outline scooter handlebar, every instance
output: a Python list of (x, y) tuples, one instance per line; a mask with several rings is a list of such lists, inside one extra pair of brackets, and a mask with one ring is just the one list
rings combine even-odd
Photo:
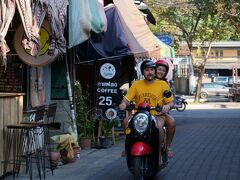
[(162, 107), (159, 105), (147, 108), (148, 107), (136, 107), (134, 103), (130, 104), (126, 107), (127, 112), (128, 111), (137, 110), (143, 110), (144, 109), (150, 111), (150, 110), (154, 110), (158, 112), (161, 112), (162, 111)]
[(127, 104), (126, 110), (128, 111), (132, 111), (132, 110), (136, 109), (135, 104), (131, 103), (128, 105)]
[(158, 112), (161, 112), (162, 111), (162, 107), (160, 105), (156, 105), (158, 106), (153, 107), (153, 111), (154, 110)]

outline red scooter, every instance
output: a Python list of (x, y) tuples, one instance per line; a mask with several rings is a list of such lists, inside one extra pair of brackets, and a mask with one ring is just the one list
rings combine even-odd
[[(160, 152), (159, 147), (159, 132), (156, 120), (150, 113), (150, 110), (155, 110), (161, 112), (161, 106), (151, 107), (146, 103), (141, 103), (137, 108), (131, 103), (127, 108), (127, 110), (136, 110), (136, 111), (130, 120), (128, 126), (125, 131), (126, 136), (125, 145), (126, 158), (128, 167), (134, 176), (134, 180), (142, 180), (146, 178), (151, 178), (163, 168), (167, 165), (168, 161), (166, 142), (166, 128), (164, 131), (164, 143), (163, 141), (164, 146)], [(171, 96), (171, 92), (167, 90), (164, 94), (164, 98), (167, 98)], [(159, 157), (161, 158), (162, 164), (160, 165), (159, 161), (160, 161)]]

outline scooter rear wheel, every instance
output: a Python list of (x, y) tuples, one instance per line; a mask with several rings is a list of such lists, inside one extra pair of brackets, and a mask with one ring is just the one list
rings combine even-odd
[(143, 158), (141, 157), (134, 157), (134, 165), (133, 170), (134, 180), (144, 180), (144, 173), (143, 171), (144, 167), (143, 162)]
[[(184, 111), (186, 108), (186, 103), (180, 102), (181, 103), (177, 103), (177, 105), (176, 110), (180, 112)], [(179, 106), (179, 107), (178, 108), (178, 106)]]

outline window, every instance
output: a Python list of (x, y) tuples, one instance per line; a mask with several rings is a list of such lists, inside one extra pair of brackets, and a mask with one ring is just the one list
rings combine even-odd
[(223, 56), (223, 50), (216, 50), (215, 53), (216, 58), (224, 57)]
[(237, 57), (240, 58), (240, 49), (237, 49)]
[(202, 87), (205, 88), (213, 88), (213, 85), (209, 83), (205, 83), (207, 84), (202, 84)]
[(223, 57), (223, 50), (220, 50), (220, 57)]
[(228, 77), (214, 77), (213, 80), (213, 82), (226, 83), (228, 83)]
[(224, 87), (224, 85), (218, 84), (214, 84), (214, 88), (219, 88), (220, 89)]
[(217, 49), (215, 53), (217, 59), (219, 55), (219, 51)]

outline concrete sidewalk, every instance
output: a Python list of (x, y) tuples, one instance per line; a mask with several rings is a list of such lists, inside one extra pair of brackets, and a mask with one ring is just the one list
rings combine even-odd
[(227, 108), (234, 108), (232, 109), (240, 108), (240, 102), (229, 102), (229, 100), (228, 98), (220, 97), (215, 97), (204, 99), (200, 99), (200, 101), (199, 103), (195, 103), (194, 100), (194, 96), (179, 95), (183, 98), (185, 98), (188, 104), (186, 108), (187, 109), (210, 109)]
[[(104, 169), (106, 164), (110, 163), (115, 160), (117, 160), (121, 158), (121, 153), (124, 148), (124, 136), (121, 135), (116, 138), (116, 144), (108, 148), (99, 149), (93, 148), (85, 150), (81, 150), (80, 153), (80, 157), (75, 161), (72, 163), (64, 164), (60, 163), (60, 164), (53, 172), (53, 176), (50, 169), (46, 169), (46, 180), (61, 180), (59, 179), (69, 180), (78, 179), (83, 180), (87, 179), (91, 176), (93, 176), (98, 173), (101, 169)], [(17, 180), (30, 180), (29, 175), (23, 172), (22, 171), (16, 179)], [(34, 168), (33, 175), (33, 179), (40, 179), (37, 172), (36, 168)], [(5, 180), (12, 180), (14, 176), (10, 175), (6, 177), (5, 176)], [(41, 173), (42, 175), (42, 179), (44, 179), (43, 177), (43, 173)]]

